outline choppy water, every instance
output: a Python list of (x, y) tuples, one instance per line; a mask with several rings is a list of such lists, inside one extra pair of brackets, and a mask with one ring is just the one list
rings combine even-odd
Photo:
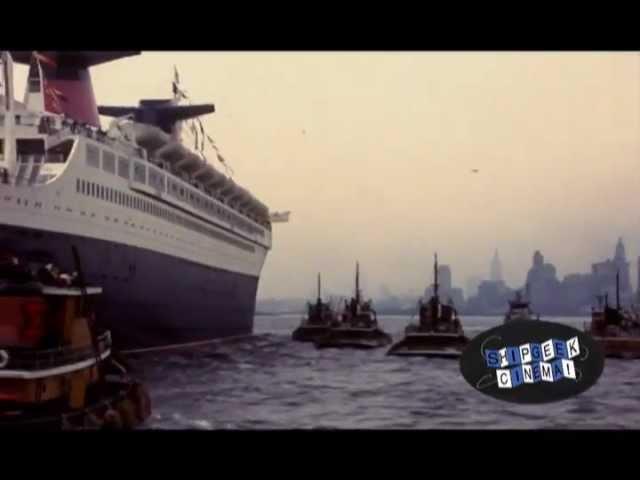
[[(256, 317), (254, 335), (245, 339), (228, 341), (192, 351), (132, 359), (136, 374), (148, 385), (152, 398), (153, 416), (146, 426), (157, 429), (329, 429), (352, 428), (408, 429), (521, 428), (526, 429), (549, 428), (640, 428), (640, 361), (607, 360), (600, 381), (584, 394), (558, 403), (532, 406), (511, 404), (493, 399), (474, 390), (462, 379), (457, 360), (391, 357), (385, 356), (387, 348), (368, 351), (356, 350), (318, 350), (311, 344), (292, 342), (291, 335), (301, 316)], [(467, 335), (472, 336), (501, 322), (499, 318), (464, 317), (463, 322)], [(408, 320), (404, 317), (388, 316), (380, 319), (382, 326), (398, 340)], [(584, 318), (557, 318), (552, 320), (582, 328)]]

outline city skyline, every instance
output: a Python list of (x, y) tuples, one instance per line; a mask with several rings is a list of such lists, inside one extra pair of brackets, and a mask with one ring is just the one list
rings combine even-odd
[[(371, 286), (371, 279), (363, 280), (362, 265), (360, 273), (360, 284), (365, 296), (372, 298), (383, 298), (421, 296), (428, 296), (432, 290), (433, 284), (433, 258), (430, 271), (425, 273), (425, 283), (405, 290), (393, 289), (388, 283), (380, 282)], [(478, 274), (473, 274), (469, 277), (461, 278), (457, 277), (455, 267), (448, 263), (439, 264), (439, 276), (444, 272), (447, 277), (447, 282), (440, 281), (441, 290), (444, 282), (449, 288), (460, 288), (464, 293), (465, 300), (470, 299), (468, 281), (473, 278), (479, 282), (493, 282), (496, 254), (497, 249), (493, 249), (495, 253), (487, 258), (487, 267), (485, 272)], [(612, 243), (610, 255), (602, 258), (593, 258), (586, 264), (582, 270), (573, 272), (566, 272), (554, 271), (558, 281), (563, 281), (568, 277), (576, 275), (590, 275), (594, 266), (614, 260), (619, 241), (625, 241), (621, 236), (616, 241)], [(629, 249), (625, 242), (624, 247), (626, 261), (628, 265), (628, 273), (632, 292), (636, 292), (638, 288), (638, 280), (640, 276), (640, 255), (634, 258), (627, 253)], [(513, 283), (500, 279), (508, 289), (516, 290), (526, 288), (527, 277), (531, 264), (521, 273), (522, 281)], [(349, 294), (353, 288), (344, 290), (333, 288), (323, 281), (323, 294), (345, 296)], [(258, 297), (262, 300), (280, 298), (292, 298), (296, 296), (285, 296)], [(555, 266), (553, 258), (544, 254), (542, 258)], [(545, 253), (537, 250), (526, 257), (530, 259), (535, 253)], [(500, 264), (502, 269), (502, 260)]]

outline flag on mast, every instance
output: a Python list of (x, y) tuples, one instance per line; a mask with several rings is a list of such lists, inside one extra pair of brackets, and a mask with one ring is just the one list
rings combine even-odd
[(174, 98), (178, 100), (183, 99), (187, 100), (188, 98), (185, 91), (184, 91), (179, 87), (180, 83), (180, 80), (178, 71), (176, 66), (174, 64), (174, 79), (172, 83), (173, 95), (174, 93)]
[[(57, 63), (49, 57), (33, 50), (32, 55), (34, 61), (31, 67), (37, 69), (37, 72), (34, 72), (33, 79), (37, 78), (41, 82), (44, 100), (44, 110), (53, 113), (60, 114), (64, 114), (64, 108), (61, 102), (67, 102), (68, 100), (64, 93), (48, 81), (45, 71), (43, 71), (42, 66), (44, 64), (50, 67), (57, 67)], [(31, 76), (32, 72), (30, 71), (29, 75)]]
[(189, 122), (189, 127), (192, 134), (195, 138), (195, 148), (196, 152), (198, 150), (199, 140), (198, 135), (198, 131), (193, 120)]
[(211, 137), (207, 134), (206, 133), (206, 137), (210, 144), (212, 148), (218, 152), (218, 149), (215, 143)]
[(59, 90), (52, 86), (47, 82), (46, 78), (43, 78), (43, 85), (45, 101), (45, 110), (49, 112), (59, 114), (63, 114), (64, 112), (61, 101), (66, 99)]
[(33, 51), (33, 56), (42, 64), (46, 64), (47, 66), (54, 67), (54, 68), (58, 66), (56, 62), (54, 60), (47, 56), (36, 51)]
[(202, 123), (200, 119), (199, 118), (197, 119), (200, 129), (201, 137), (200, 150), (201, 152), (204, 151), (205, 143), (205, 136), (206, 134)]

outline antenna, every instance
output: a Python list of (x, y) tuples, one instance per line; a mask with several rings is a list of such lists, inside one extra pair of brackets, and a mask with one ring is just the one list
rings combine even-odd
[(356, 265), (356, 300), (358, 304), (360, 301), (360, 297), (359, 278), (359, 262), (357, 262)]
[(439, 284), (438, 283), (438, 264), (437, 253), (435, 253), (434, 258), (435, 256), (434, 269), (434, 296), (437, 297), (438, 295)]
[(321, 300), (321, 277), (319, 272), (318, 275), (317, 282), (318, 300)]

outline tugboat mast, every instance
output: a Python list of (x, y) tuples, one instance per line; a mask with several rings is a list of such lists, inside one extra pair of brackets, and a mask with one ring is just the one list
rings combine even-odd
[(434, 269), (434, 295), (437, 299), (438, 297), (438, 291), (439, 287), (438, 278), (438, 266), (437, 253), (435, 253), (434, 258), (435, 256)]
[(355, 291), (356, 301), (358, 305), (360, 302), (360, 298), (359, 279), (359, 262), (357, 262), (356, 265), (356, 293)]

